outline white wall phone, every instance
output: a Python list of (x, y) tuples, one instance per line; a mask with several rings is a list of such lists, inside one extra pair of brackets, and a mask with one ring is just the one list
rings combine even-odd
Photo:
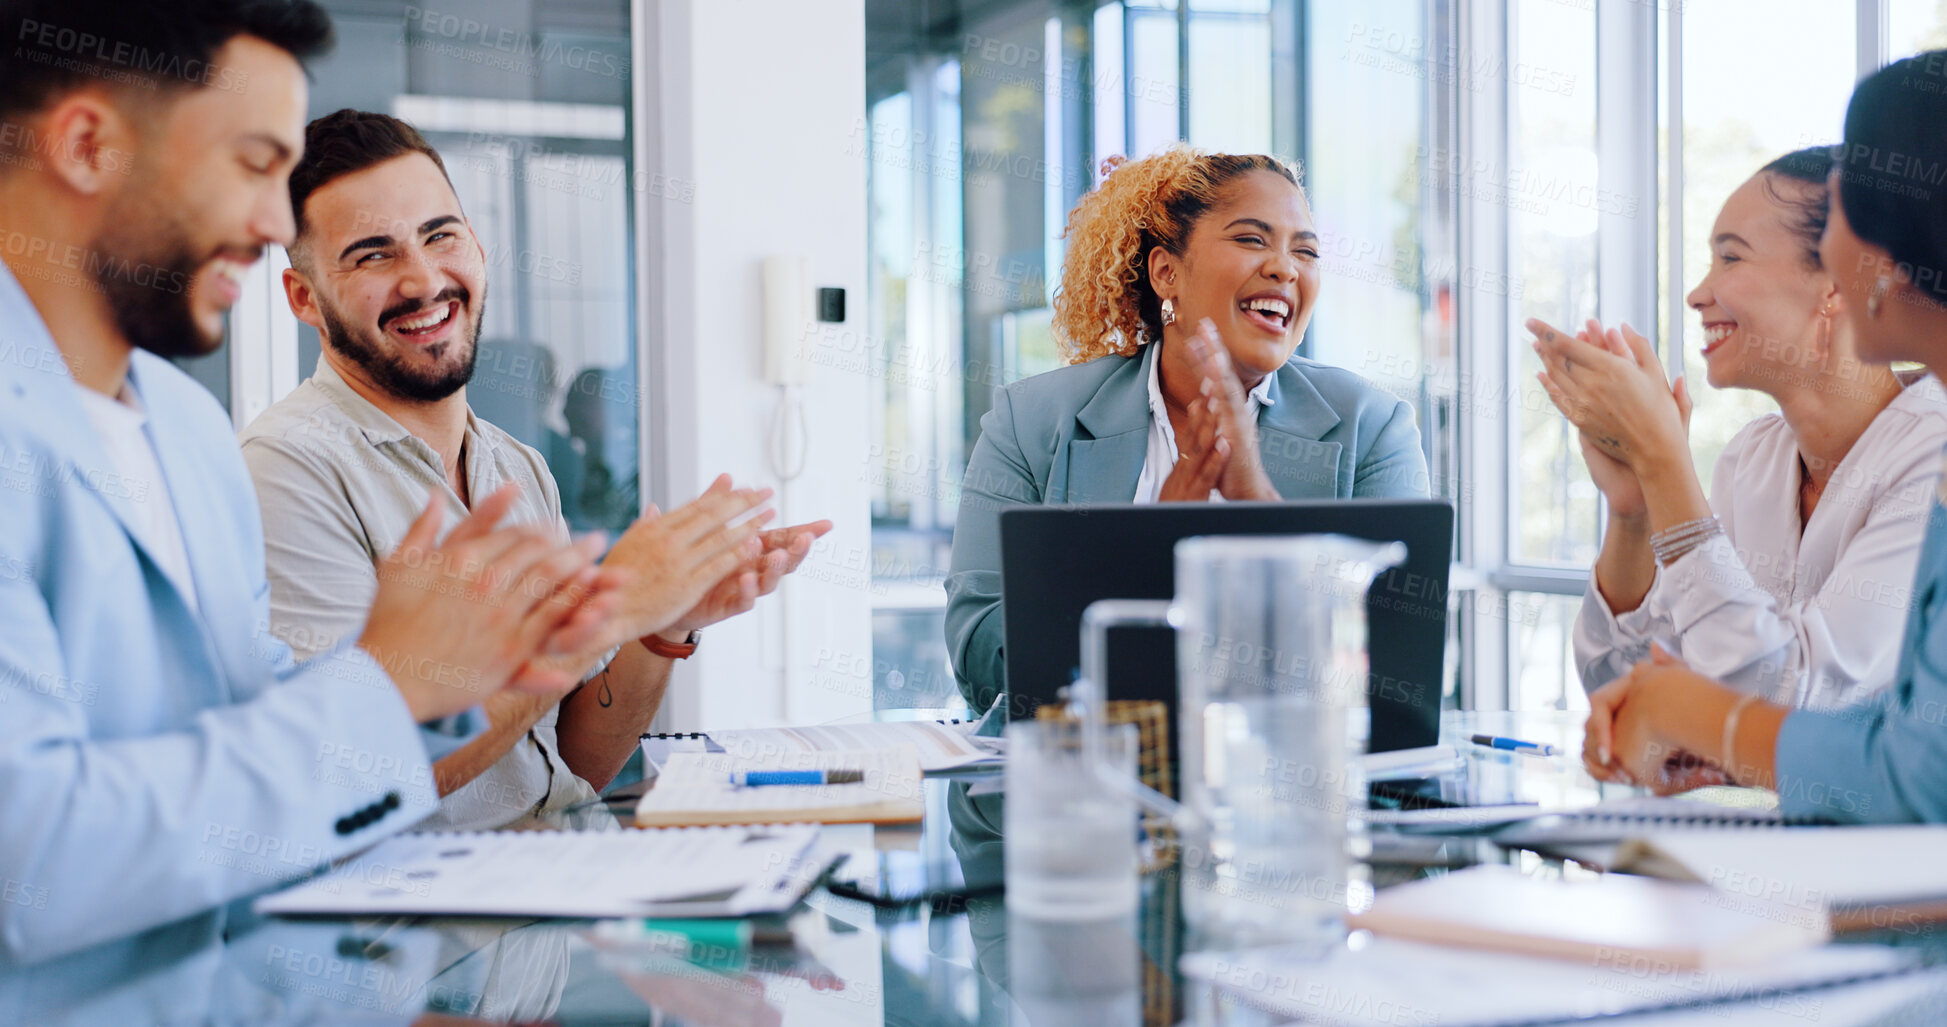
[(803, 349), (810, 339), (813, 316), (813, 301), (808, 258), (801, 256), (772, 256), (764, 259), (762, 267), (764, 304), (764, 378), (770, 384), (788, 386), (804, 385), (807, 378)]
[[(801, 256), (770, 256), (762, 261), (764, 308), (764, 380), (781, 388), (783, 393), (773, 422), (769, 448), (772, 469), (783, 482), (802, 474), (808, 452), (808, 425), (802, 402), (794, 391), (808, 380), (808, 362), (803, 351), (811, 339), (814, 308), (808, 258)], [(796, 428), (796, 446), (791, 439), (793, 420)]]

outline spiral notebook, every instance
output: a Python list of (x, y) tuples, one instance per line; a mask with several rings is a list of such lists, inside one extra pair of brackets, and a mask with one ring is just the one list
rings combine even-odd
[(1572, 810), (1536, 810), (1529, 815), (1492, 831), (1490, 837), (1502, 847), (1556, 851), (1568, 846), (1615, 844), (1651, 831), (1675, 828), (1743, 830), (1825, 825), (1828, 819), (1785, 815), (1777, 807), (1775, 794), (1753, 789), (1713, 789), (1708, 796), (1638, 797), (1615, 799)]
[(325, 874), (256, 900), (259, 913), (292, 916), (472, 916), (602, 918), (615, 917), (732, 917), (784, 912), (805, 896), (825, 868), (812, 851), (820, 833), (814, 826), (765, 826), (655, 830), (458, 832), (413, 833), (390, 837)]

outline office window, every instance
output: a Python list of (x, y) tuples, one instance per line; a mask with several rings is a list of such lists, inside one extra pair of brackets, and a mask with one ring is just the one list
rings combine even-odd
[(1590, 707), (1575, 664), (1572, 645), (1573, 629), (1582, 605), (1582, 596), (1523, 592), (1511, 592), (1505, 610), (1505, 621), (1511, 634), (1511, 656), (1510, 709), (1539, 709), (1586, 710)]
[(1450, 213), (1439, 196), (1451, 183), (1430, 139), (1427, 22), (1421, 5), (1358, 6), (1311, 3), (1306, 30), (1305, 185), (1321, 239), (1320, 292), (1309, 335), (1309, 356), (1352, 370), (1419, 407), (1421, 431), (1433, 454), (1430, 493), (1450, 496), (1441, 425), (1450, 423), (1450, 406), (1457, 380), (1453, 363), (1451, 302), (1439, 303), (1441, 292), (1450, 294), (1456, 271), (1450, 247)]
[(1509, 3), (1510, 33), (1508, 127), (1510, 147), (1504, 184), (1509, 221), (1511, 290), (1510, 426), (1514, 443), (1510, 554), (1513, 563), (1588, 567), (1598, 548), (1597, 493), (1582, 459), (1575, 429), (1556, 411), (1533, 376), (1542, 369), (1523, 324), (1531, 316), (1572, 332), (1597, 311), (1596, 262), (1600, 190), (1596, 157), (1596, 17), (1594, 9), (1542, 0)]
[[(1124, 98), (1120, 106), (1125, 110), (1128, 123), (1127, 155), (1142, 156), (1183, 137), (1179, 107), (1181, 68), (1179, 49), (1179, 25), (1176, 0), (1133, 0), (1119, 6), (1125, 9), (1123, 19), (1125, 35), (1122, 44), (1129, 57), (1127, 78), (1121, 85)], [(1106, 46), (1116, 46), (1116, 40), (1103, 40)], [(1104, 90), (1117, 84), (1103, 81)]]
[[(1797, 148), (1837, 143), (1855, 77), (1856, 14), (1849, 6), (1822, 0), (1721, 0), (1717, 3), (1686, 5), (1683, 14), (1683, 141), (1681, 288), (1687, 294), (1709, 270), (1709, 232), (1725, 199), (1764, 164)], [(1681, 347), (1683, 367), (1695, 405), (1690, 433), (1697, 469), (1708, 491), (1717, 457), (1732, 437), (1753, 418), (1778, 409), (1768, 397), (1749, 390), (1716, 390), (1706, 384), (1701, 319), (1686, 307), (1680, 330), (1665, 336)], [(1736, 47), (1708, 45), (1707, 40), (1739, 39)], [(1679, 285), (1666, 279), (1663, 306), (1669, 307), (1668, 289)]]
[(1887, 0), (1889, 50), (1887, 56), (1891, 59), (1900, 59), (1923, 51), (1947, 48), (1947, 4), (1939, 0)]
[[(1272, 17), (1270, 0), (1188, 0), (1190, 16), (1188, 34), (1190, 85), (1187, 97), (1190, 139), (1213, 150), (1246, 153), (1273, 152), (1272, 69)], [(1237, 55), (1250, 55), (1250, 59), (1236, 60)]]

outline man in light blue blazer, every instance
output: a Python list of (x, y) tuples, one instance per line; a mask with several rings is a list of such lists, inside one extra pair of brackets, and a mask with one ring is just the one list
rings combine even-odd
[[(410, 824), (436, 807), (429, 755), (415, 722), (468, 711), (519, 674), (523, 688), (563, 690), (572, 677), (529, 661), (585, 646), (613, 608), (614, 582), (593, 571), (591, 547), (562, 547), (528, 530), (493, 530), (515, 497), (497, 494), (436, 548), (437, 504), (379, 570), (382, 586), (359, 638), (299, 668), (269, 630), (263, 540), (257, 504), (227, 416), (204, 390), (161, 357), (214, 352), (242, 273), (268, 243), (288, 241), (292, 225), (285, 182), (302, 146), (306, 88), (299, 60), (329, 43), (329, 21), (313, 4), (258, 0), (8, 0), (0, 9), (0, 32), (35, 54), (0, 67), (0, 116), (34, 142), (34, 159), (0, 163), (0, 222), (22, 245), (0, 247), (0, 689), (0, 1023), (24, 1022), (111, 967), (133, 974), (217, 939), (223, 904), (299, 876)], [(75, 48), (82, 37), (127, 44), (152, 72), (118, 62), (118, 46)]]
[(1201, 153), (1181, 144), (1135, 162), (1110, 161), (1103, 181), (1071, 214), (1061, 288), (1056, 292), (1054, 330), (1072, 365), (998, 388), (966, 470), (956, 524), (946, 619), (948, 650), (962, 692), (977, 711), (1005, 688), (999, 511), (1008, 505), (1341, 498), (1425, 498), (1430, 485), (1412, 406), (1345, 370), (1294, 356), (1319, 294), (1318, 237), (1295, 170), (1272, 156)]

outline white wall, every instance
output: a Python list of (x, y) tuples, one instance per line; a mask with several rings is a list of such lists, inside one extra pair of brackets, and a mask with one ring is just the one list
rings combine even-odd
[(638, 23), (649, 31), (637, 104), (650, 103), (648, 148), (663, 173), (694, 189), (689, 202), (664, 198), (648, 214), (644, 301), (646, 355), (648, 451), (664, 502), (690, 499), (719, 472), (779, 489), (778, 524), (830, 518), (837, 524), (801, 570), (755, 611), (709, 630), (696, 658), (679, 666), (661, 721), (673, 730), (826, 721), (871, 710), (869, 503), (866, 476), (872, 379), (829, 367), (813, 367), (803, 389), (810, 443), (803, 474), (786, 484), (772, 471), (768, 440), (783, 391), (763, 381), (761, 260), (777, 253), (809, 257), (813, 284), (846, 289), (848, 331), (864, 324), (866, 196), (863, 156), (852, 152), (865, 105), (863, 0), (637, 0)]

